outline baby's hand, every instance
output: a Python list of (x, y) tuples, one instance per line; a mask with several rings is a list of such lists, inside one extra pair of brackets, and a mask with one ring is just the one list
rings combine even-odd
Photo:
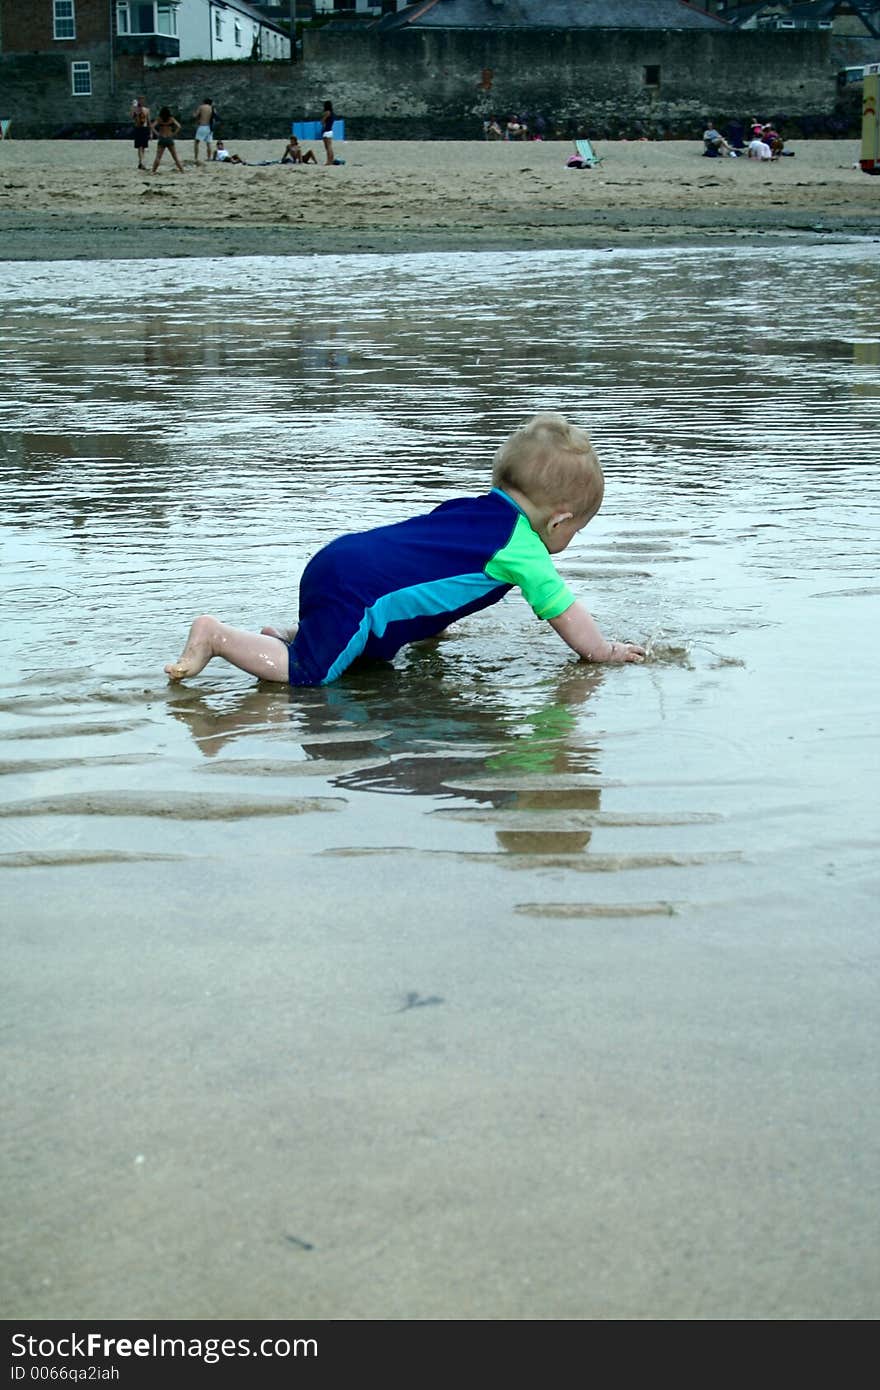
[(604, 659), (608, 663), (621, 664), (631, 662), (639, 663), (645, 660), (646, 652), (642, 646), (627, 642), (611, 642), (610, 654)]

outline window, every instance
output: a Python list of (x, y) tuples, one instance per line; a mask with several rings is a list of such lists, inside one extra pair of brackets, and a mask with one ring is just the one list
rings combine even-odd
[(242, 33), (241, 24), (237, 18), (234, 22), (234, 33), (235, 45), (240, 48), (242, 44)]
[(117, 0), (117, 33), (121, 35), (130, 34), (159, 34), (173, 37), (177, 35), (177, 17), (178, 5), (177, 0), (160, 0), (155, 6), (152, 0)]
[(660, 85), (660, 65), (646, 65), (644, 68), (644, 85), (656, 87)]
[(153, 17), (152, 12), (152, 6), (136, 3), (135, 0), (131, 0), (125, 7), (128, 13), (128, 33), (139, 34), (145, 32), (144, 25), (148, 26), (146, 32), (152, 32)]
[(54, 39), (75, 39), (76, 35), (75, 26), (75, 19), (74, 0), (54, 0)]
[(151, 0), (130, 0), (129, 7), (131, 18), (131, 32), (139, 34), (151, 34), (155, 32), (155, 15), (154, 6)]
[(92, 95), (91, 72), (91, 66), (89, 61), (74, 61), (71, 65), (71, 87), (73, 96), (88, 96)]
[(176, 3), (164, 3), (160, 0), (157, 6), (157, 33), (173, 37), (177, 35), (177, 13), (178, 7)]
[(223, 35), (223, 22), (221, 14), (219, 10), (214, 10), (214, 29), (215, 37), (218, 41), (222, 41)]

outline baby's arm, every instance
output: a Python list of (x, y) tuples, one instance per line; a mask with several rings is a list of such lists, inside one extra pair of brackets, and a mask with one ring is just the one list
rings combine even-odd
[(612, 642), (604, 637), (590, 614), (581, 602), (576, 602), (557, 617), (549, 619), (550, 624), (571, 649), (584, 659), (597, 662), (613, 663), (640, 662), (644, 660), (645, 650), (641, 646), (626, 642)]

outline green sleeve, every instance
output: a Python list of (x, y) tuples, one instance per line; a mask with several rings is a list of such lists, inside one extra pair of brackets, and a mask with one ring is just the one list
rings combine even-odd
[(491, 578), (517, 586), (538, 617), (544, 619), (557, 617), (575, 602), (575, 597), (561, 579), (554, 566), (548, 551), (524, 515), (520, 515), (509, 541), (493, 556), (485, 568), (486, 574)]

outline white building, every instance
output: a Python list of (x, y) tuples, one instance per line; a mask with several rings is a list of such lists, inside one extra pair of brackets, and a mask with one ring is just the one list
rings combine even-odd
[(115, 0), (117, 51), (143, 53), (145, 57), (169, 61), (197, 59), (206, 60), (237, 59), (290, 60), (290, 42), (286, 32), (243, 0)]

